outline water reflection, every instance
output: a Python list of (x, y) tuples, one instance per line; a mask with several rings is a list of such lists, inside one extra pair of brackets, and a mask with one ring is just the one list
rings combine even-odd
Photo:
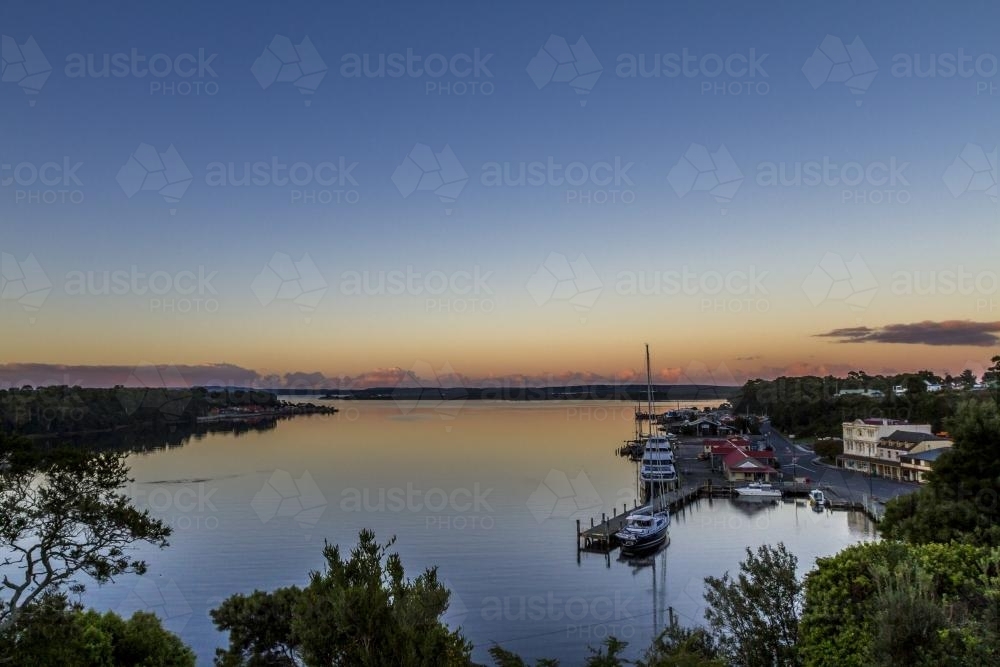
[[(435, 564), (455, 596), (448, 617), (476, 645), (475, 660), (489, 663), (488, 648), (494, 640), (532, 660), (549, 656), (576, 665), (609, 633), (630, 642), (630, 657), (637, 657), (673, 611), (684, 624), (703, 622), (703, 578), (735, 569), (747, 547), (782, 541), (799, 557), (803, 573), (820, 557), (874, 535), (864, 519), (837, 512), (816, 513), (792, 504), (742, 506), (727, 499), (701, 499), (672, 514), (669, 545), (635, 559), (575, 552), (576, 524), (637, 502), (635, 466), (614, 452), (631, 430), (632, 406), (564, 403), (496, 404), (469, 401), (446, 419), (435, 408), (402, 410), (392, 402), (357, 401), (337, 415), (303, 417), (231, 431), (172, 432), (157, 445), (148, 441), (117, 441), (137, 452), (131, 459), (136, 498), (176, 528), (167, 551), (141, 553), (151, 564), (143, 586), (161, 584), (163, 599), (183, 598), (183, 604), (149, 606), (165, 613), (174, 608), (182, 637), (197, 650), (200, 664), (211, 664), (213, 650), (226, 639), (213, 628), (208, 612), (230, 594), (306, 583), (308, 572), (321, 566), (323, 540), (350, 547), (361, 528), (372, 528), (381, 540), (394, 536), (409, 576)], [(116, 584), (87, 592), (87, 603), (112, 610), (153, 595), (125, 577)]]

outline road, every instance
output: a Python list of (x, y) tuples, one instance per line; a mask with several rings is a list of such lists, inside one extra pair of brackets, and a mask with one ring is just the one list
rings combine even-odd
[(857, 472), (814, 463), (815, 456), (811, 450), (791, 441), (772, 427), (768, 422), (762, 426), (761, 432), (767, 443), (774, 447), (776, 457), (780, 463), (782, 472), (788, 476), (807, 477), (822, 487), (827, 488), (845, 500), (861, 501), (863, 497), (870, 496), (881, 502), (902, 495), (915, 492), (921, 487), (916, 483), (897, 482)]

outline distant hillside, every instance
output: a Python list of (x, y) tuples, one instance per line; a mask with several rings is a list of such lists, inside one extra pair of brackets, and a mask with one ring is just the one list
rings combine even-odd
[[(411, 400), (435, 398), (449, 400), (500, 400), (523, 401), (554, 400), (618, 400), (636, 402), (647, 400), (647, 387), (643, 384), (615, 385), (607, 384), (539, 387), (511, 386), (507, 387), (445, 387), (379, 387), (363, 389), (288, 389), (274, 388), (266, 390), (277, 394), (288, 395), (317, 396), (327, 395), (347, 400)], [(741, 387), (705, 385), (653, 385), (653, 401), (662, 402), (693, 400), (727, 400), (738, 395)]]

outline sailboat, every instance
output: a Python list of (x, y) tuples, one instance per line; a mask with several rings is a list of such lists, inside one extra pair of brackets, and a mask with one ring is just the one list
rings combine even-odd
[[(649, 434), (645, 436), (645, 444), (640, 467), (640, 480), (646, 485), (663, 487), (673, 485), (677, 480), (672, 444), (669, 438), (664, 435), (654, 433), (654, 419), (649, 419)], [(647, 399), (649, 415), (653, 415), (652, 387), (649, 348), (646, 344)]]
[[(668, 439), (653, 435), (654, 419), (649, 419), (649, 431), (640, 469), (640, 479), (650, 486), (650, 504), (634, 511), (627, 517), (624, 526), (616, 534), (623, 554), (635, 554), (645, 552), (659, 547), (669, 539), (668, 530), (670, 522), (669, 510), (665, 507), (658, 507), (665, 483), (675, 481), (677, 477), (673, 465), (673, 453)], [(647, 389), (648, 393), (648, 414), (653, 416), (652, 389), (649, 350), (646, 344)]]

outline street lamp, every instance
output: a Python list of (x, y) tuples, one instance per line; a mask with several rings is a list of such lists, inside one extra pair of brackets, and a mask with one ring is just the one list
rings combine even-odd
[(796, 436), (790, 434), (789, 438), (791, 453), (792, 475), (792, 483), (794, 484), (796, 480), (795, 474), (796, 460), (796, 452), (794, 442), (794, 437)]

